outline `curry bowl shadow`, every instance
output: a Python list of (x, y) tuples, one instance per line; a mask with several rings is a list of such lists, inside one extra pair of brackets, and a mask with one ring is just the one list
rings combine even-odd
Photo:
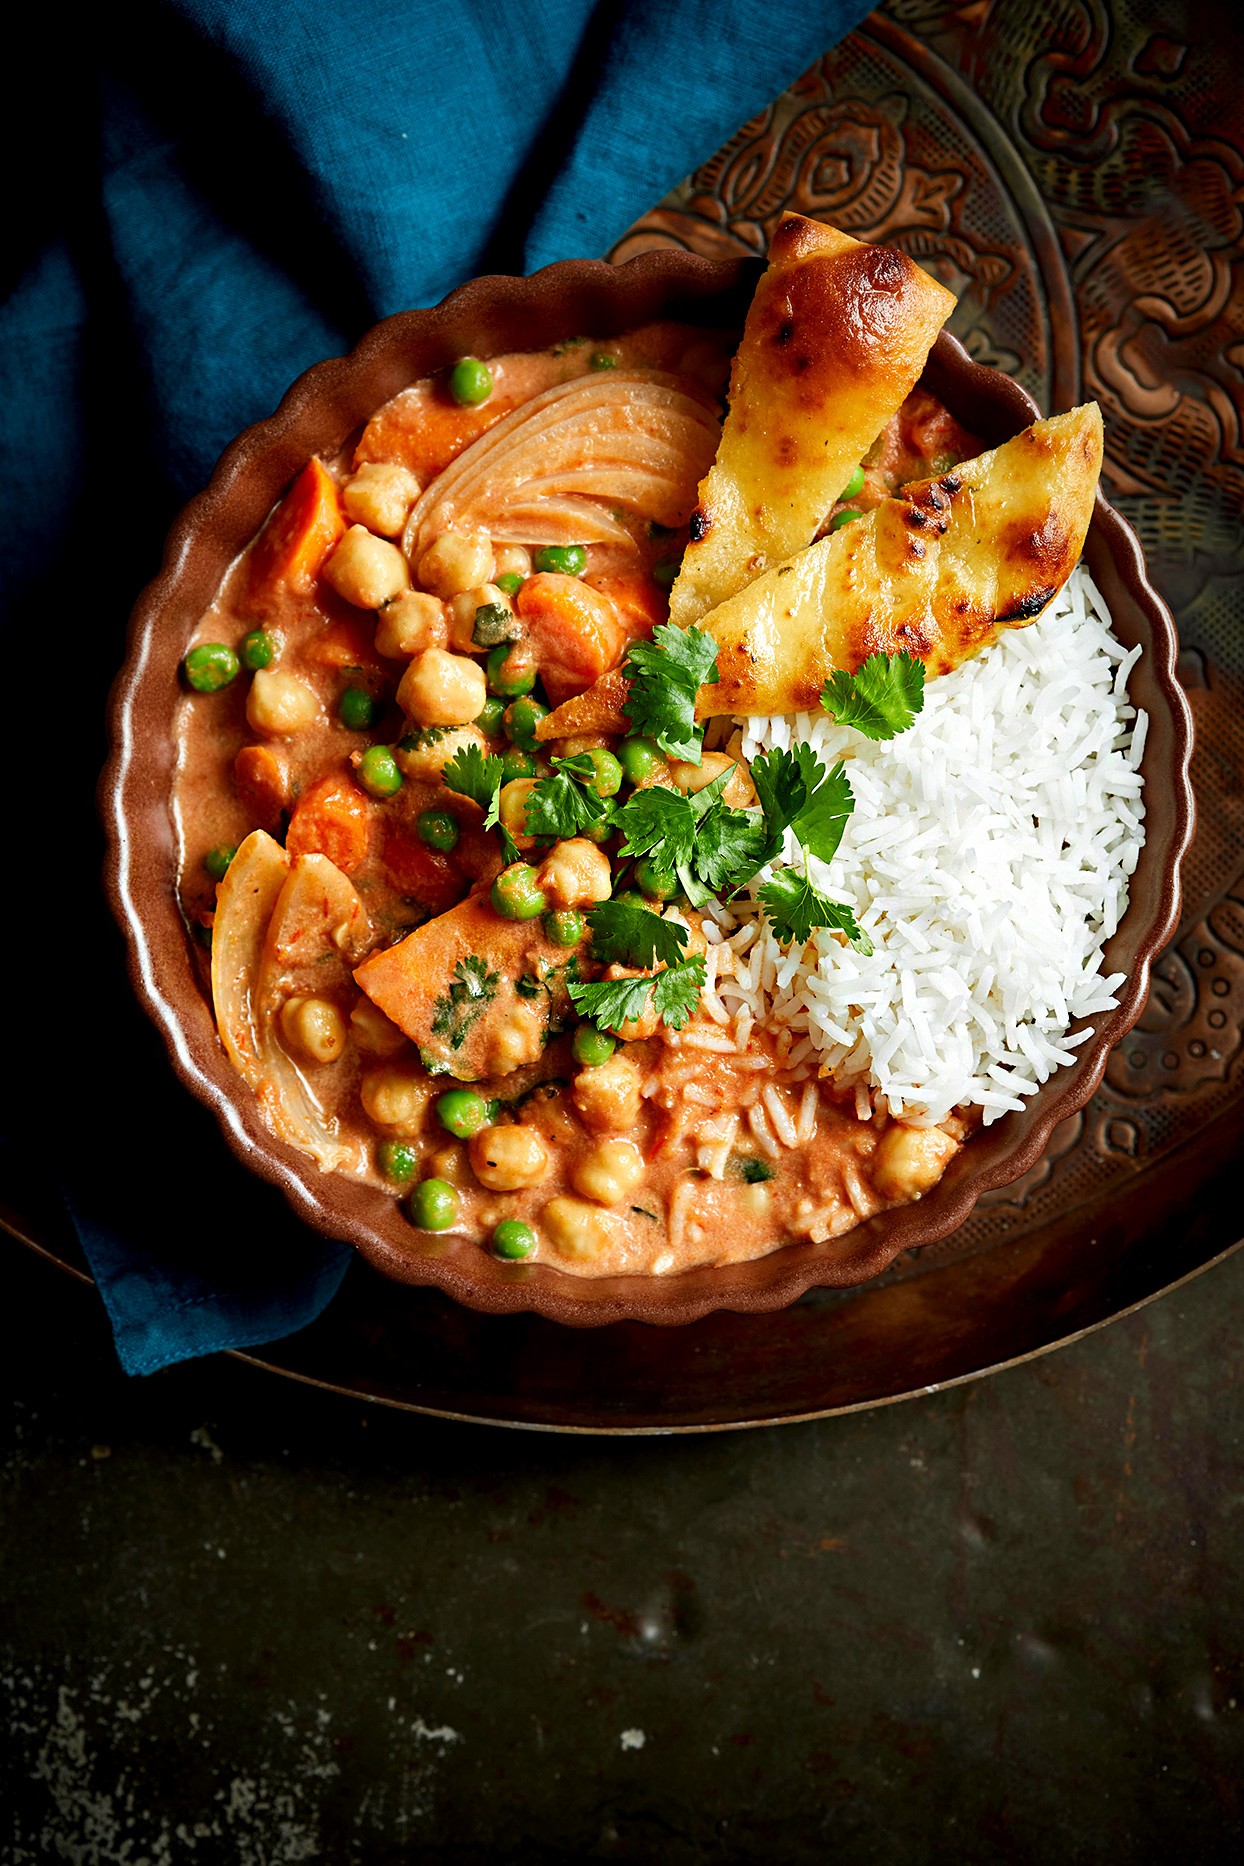
[[(1176, 677), (1177, 636), (1171, 614), (1150, 584), (1136, 535), (1099, 493), (1084, 555), (1125, 645), (1145, 650), (1131, 675), (1130, 697), (1151, 716), (1144, 754), (1146, 837), (1122, 925), (1106, 945), (1104, 971), (1126, 973), (1118, 1006), (1026, 1106), (973, 1137), (925, 1199), (877, 1215), (835, 1240), (791, 1243), (755, 1261), (658, 1276), (580, 1278), (543, 1263), (503, 1263), (463, 1237), (436, 1237), (413, 1230), (395, 1197), (320, 1169), (271, 1135), (221, 1047), (178, 904), (172, 792), (177, 750), (174, 732), (181, 655), (226, 571), (310, 454), (334, 455), (380, 404), (411, 382), (468, 355), (534, 349), (586, 333), (607, 338), (661, 316), (722, 328), (739, 328), (762, 265), (757, 261), (715, 262), (672, 250), (646, 254), (618, 268), (599, 261), (562, 261), (526, 279), (487, 276), (468, 283), (434, 308), (403, 313), (376, 325), (347, 357), (318, 364), (298, 379), (272, 417), (247, 430), (225, 451), (207, 488), (185, 508), (170, 532), (162, 569), (133, 609), (125, 660), (110, 697), (111, 754), (98, 788), (107, 839), (105, 887), (125, 938), (131, 980), (185, 1086), (215, 1112), (231, 1149), (249, 1168), (281, 1189), (299, 1216), (318, 1231), (351, 1244), (382, 1274), (406, 1284), (433, 1286), (471, 1308), (491, 1313), (529, 1310), (574, 1327), (630, 1320), (682, 1325), (717, 1310), (777, 1310), (815, 1287), (857, 1285), (881, 1273), (901, 1254), (944, 1239), (964, 1221), (981, 1195), (1016, 1179), (1035, 1165), (1055, 1127), (1089, 1101), (1102, 1076), (1109, 1051), (1137, 1021), (1146, 1000), (1152, 963), (1178, 924), (1180, 861), (1192, 831), (1191, 716)], [(975, 364), (956, 340), (940, 334), (922, 379), (962, 423), (992, 447), (1023, 429), (1041, 412), (1021, 387), (998, 371)]]

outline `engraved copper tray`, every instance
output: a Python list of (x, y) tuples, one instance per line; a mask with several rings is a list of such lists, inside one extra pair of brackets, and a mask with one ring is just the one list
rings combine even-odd
[[(1023, 0), (953, 7), (901, 0), (847, 39), (627, 233), (611, 258), (671, 244), (716, 257), (759, 254), (784, 207), (827, 218), (857, 236), (898, 243), (961, 295), (951, 327), (977, 359), (1008, 370), (1049, 410), (1095, 395), (1107, 417), (1106, 489), (1142, 537), (1152, 577), (1176, 614), (1184, 647), (1180, 674), (1196, 715), (1198, 835), (1183, 868), (1185, 919), (1162, 960), (1142, 1022), (1111, 1056), (1102, 1088), (1021, 1181), (986, 1196), (961, 1230), (859, 1290), (817, 1292), (773, 1316), (714, 1315), (676, 1332), (625, 1323), (584, 1335), (529, 1317), (485, 1317), (354, 1269), (328, 1314), (304, 1333), (247, 1358), (297, 1378), (420, 1411), (557, 1430), (699, 1430), (806, 1417), (878, 1403), (972, 1376), (1072, 1339), (1193, 1275), (1238, 1246), (1236, 1167), (1244, 1137), (1244, 704), (1244, 285), (1241, 219), (1244, 131), (1237, 91), (1244, 35), (1225, 20), (1197, 35), (1176, 6), (1133, 7), (1113, 21), (1096, 0), (1077, 0), (1036, 31)], [(9, 1210), (8, 1225), (70, 1267), (76, 1251), (53, 1214)]]

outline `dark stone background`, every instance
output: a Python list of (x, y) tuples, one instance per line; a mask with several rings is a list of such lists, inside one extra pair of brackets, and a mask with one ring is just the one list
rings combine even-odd
[(118, 1373), (94, 1295), (6, 1242), (2, 1365), (7, 1397), (0, 1513), (4, 1610), (0, 1687), (8, 1701), (0, 1786), (4, 1862), (228, 1863), (570, 1861), (863, 1863), (1238, 1860), (1243, 1837), (1244, 1625), (1240, 1400), (1244, 1395), (1244, 1253), (1151, 1307), (1048, 1358), (917, 1402), (801, 1426), (670, 1440), (555, 1437), (444, 1424), (346, 1402), (221, 1359), (133, 1382)]

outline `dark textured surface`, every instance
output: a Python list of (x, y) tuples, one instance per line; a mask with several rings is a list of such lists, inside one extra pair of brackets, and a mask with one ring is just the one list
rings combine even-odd
[(360, 1408), (220, 1361), (127, 1384), (116, 1371), (91, 1294), (7, 1244), (3, 1363), (7, 1394), (0, 1511), (5, 1602), (3, 1681), (11, 1733), (0, 1767), (6, 1866), (37, 1862), (427, 1862), (619, 1860), (650, 1862), (1092, 1862), (1193, 1856), (1208, 1866), (1239, 1858), (1244, 1725), (1243, 1255), (1104, 1334), (994, 1379), (897, 1407), (781, 1430), (674, 1441), (594, 1441), (480, 1430)]

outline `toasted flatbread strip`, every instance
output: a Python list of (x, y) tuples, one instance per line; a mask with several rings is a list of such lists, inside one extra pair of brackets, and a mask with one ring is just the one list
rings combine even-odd
[[(949, 671), (994, 640), (1002, 628), (1033, 622), (1062, 586), (1082, 552), (1102, 461), (1102, 419), (1095, 402), (1042, 422), (941, 477), (912, 483), (859, 520), (831, 534), (764, 575), (702, 620), (719, 644), (719, 683), (699, 690), (697, 716), (783, 714), (815, 707), (824, 681), (836, 669), (855, 670), (870, 652), (906, 650), (922, 660), (931, 676)], [(625, 733), (627, 682), (619, 669), (543, 719), (536, 735), (543, 740), (588, 732)]]
[(701, 485), (681, 571), (671, 593), (670, 620), (683, 627), (698, 621), (760, 574), (807, 546), (873, 441), (916, 383), (934, 338), (955, 305), (955, 297), (897, 249), (861, 243), (831, 227), (788, 212), (772, 237), (768, 268), (757, 287), (732, 369), (729, 408), (714, 463)]
[(697, 716), (785, 714), (816, 707), (824, 681), (836, 668), (854, 671), (871, 652), (908, 650), (934, 675), (948, 672), (992, 642), (1003, 628), (1033, 622), (1063, 585), (1080, 556), (1091, 517), (1102, 456), (1102, 420), (1097, 404), (1089, 404), (1036, 424), (1009, 441), (940, 477), (907, 485), (901, 494), (769, 572), (704, 620), (718, 642), (719, 684), (700, 689)]

